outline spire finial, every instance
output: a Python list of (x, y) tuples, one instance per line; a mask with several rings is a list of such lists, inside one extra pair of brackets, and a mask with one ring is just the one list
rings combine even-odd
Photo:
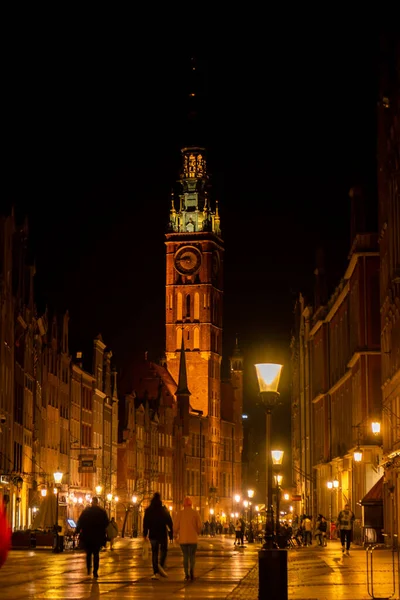
[(191, 394), (188, 388), (187, 380), (186, 359), (184, 344), (184, 339), (183, 332), (184, 328), (182, 326), (182, 335), (181, 350), (179, 372), (179, 376), (177, 389), (175, 395), (183, 395), (190, 396)]

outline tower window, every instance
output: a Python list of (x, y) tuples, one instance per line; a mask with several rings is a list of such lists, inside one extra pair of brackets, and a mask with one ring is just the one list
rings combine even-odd
[(177, 321), (182, 321), (182, 294), (179, 292), (177, 296)]
[(194, 320), (199, 320), (200, 318), (200, 299), (199, 294), (197, 291), (194, 296)]
[(186, 297), (186, 317), (189, 318), (190, 318), (191, 306), (191, 299), (189, 293)]

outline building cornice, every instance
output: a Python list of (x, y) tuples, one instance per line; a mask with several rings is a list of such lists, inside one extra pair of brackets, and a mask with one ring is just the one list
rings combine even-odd
[(326, 393), (319, 393), (312, 399), (312, 403), (315, 404), (317, 403), (326, 396)]
[(343, 302), (347, 295), (349, 291), (349, 283), (347, 280), (346, 282), (343, 287), (343, 288), (334, 302), (327, 315), (326, 314), (325, 322), (330, 322), (331, 320), (335, 315), (340, 306)]
[(311, 329), (309, 333), (309, 337), (310, 337), (314, 336), (321, 327), (323, 325), (324, 321), (322, 320), (318, 320)]
[(350, 378), (352, 374), (352, 370), (349, 370), (328, 390), (328, 394), (332, 394), (338, 389)]
[(380, 350), (367, 350), (365, 351), (356, 351), (348, 362), (347, 367), (350, 368), (354, 367), (355, 365), (362, 356), (373, 355), (378, 355), (378, 357), (381, 353)]
[(353, 253), (350, 260), (343, 279), (347, 280), (351, 277), (354, 271), (357, 264), (359, 258), (364, 257), (379, 257), (379, 252), (377, 251), (368, 251), (364, 252), (357, 252)]

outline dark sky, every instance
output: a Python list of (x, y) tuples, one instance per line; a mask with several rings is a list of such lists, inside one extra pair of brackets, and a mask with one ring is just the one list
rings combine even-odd
[(39, 306), (71, 311), (71, 351), (91, 352), (91, 340), (100, 332), (113, 351), (116, 365), (121, 368), (134, 353), (148, 350), (150, 358), (158, 359), (164, 347), (164, 237), (170, 204), (170, 189), (175, 186), (180, 167), (180, 146), (187, 141), (187, 102), (191, 56), (195, 54), (198, 66), (202, 141), (207, 145), (213, 200), (219, 199), (225, 245), (225, 354), (229, 355), (237, 332), (246, 357), (247, 403), (253, 399), (255, 380), (251, 363), (264, 360), (283, 360), (287, 366), (281, 392), (288, 402), (288, 354), (294, 301), (299, 291), (312, 291), (315, 249), (323, 244), (333, 284), (339, 281), (349, 247), (349, 187), (361, 182), (375, 201), (375, 34), (352, 27), (315, 32), (312, 26), (267, 36), (210, 33), (203, 43), (171, 45), (167, 40), (144, 42), (126, 31), (82, 37), (73, 35), (16, 35), (7, 55), (8, 64), (3, 77), (3, 93), (6, 97), (6, 157), (3, 201), (15, 203), (19, 214), (29, 215), (31, 246), (37, 265), (36, 287)]

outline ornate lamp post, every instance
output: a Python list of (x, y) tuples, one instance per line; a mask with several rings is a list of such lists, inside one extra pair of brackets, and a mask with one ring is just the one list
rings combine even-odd
[(264, 407), (266, 416), (266, 513), (266, 519), (265, 540), (264, 549), (272, 549), (274, 538), (274, 524), (272, 502), (272, 475), (271, 452), (271, 418), (273, 409), (278, 405), (280, 395), (278, 391), (279, 382), (282, 368), (281, 364), (265, 363), (255, 365), (259, 387), (261, 401)]
[(56, 488), (56, 505), (55, 528), (55, 536), (54, 543), (53, 552), (57, 553), (60, 552), (59, 527), (58, 521), (59, 515), (59, 493), (63, 477), (63, 473), (58, 469), (53, 475), (54, 480)]
[(250, 525), (249, 529), (248, 542), (253, 544), (254, 540), (253, 525), (252, 521), (253, 517), (252, 510), (252, 500), (254, 496), (254, 490), (250, 488), (247, 492), (247, 493), (249, 500), (249, 505), (250, 509), (249, 513)]
[(267, 363), (255, 365), (259, 387), (261, 401), (264, 407), (266, 418), (266, 516), (265, 543), (259, 553), (259, 598), (268, 598), (272, 600), (288, 600), (287, 549), (274, 549), (274, 522), (272, 504), (272, 473), (271, 438), (271, 418), (273, 409), (278, 405), (279, 401), (278, 387), (282, 369), (282, 365), (278, 364)]
[(132, 538), (137, 538), (138, 534), (137, 527), (138, 529), (137, 516), (138, 518), (137, 509), (137, 503), (138, 499), (136, 495), (132, 495), (133, 511), (133, 521)]
[[(276, 489), (276, 509), (275, 530), (277, 536), (280, 530), (280, 495), (281, 491), (282, 475), (276, 473), (274, 477), (275, 477)], [(271, 455), (273, 466), (273, 468), (275, 471), (282, 465), (283, 461), (284, 451), (280, 450), (272, 450)]]

